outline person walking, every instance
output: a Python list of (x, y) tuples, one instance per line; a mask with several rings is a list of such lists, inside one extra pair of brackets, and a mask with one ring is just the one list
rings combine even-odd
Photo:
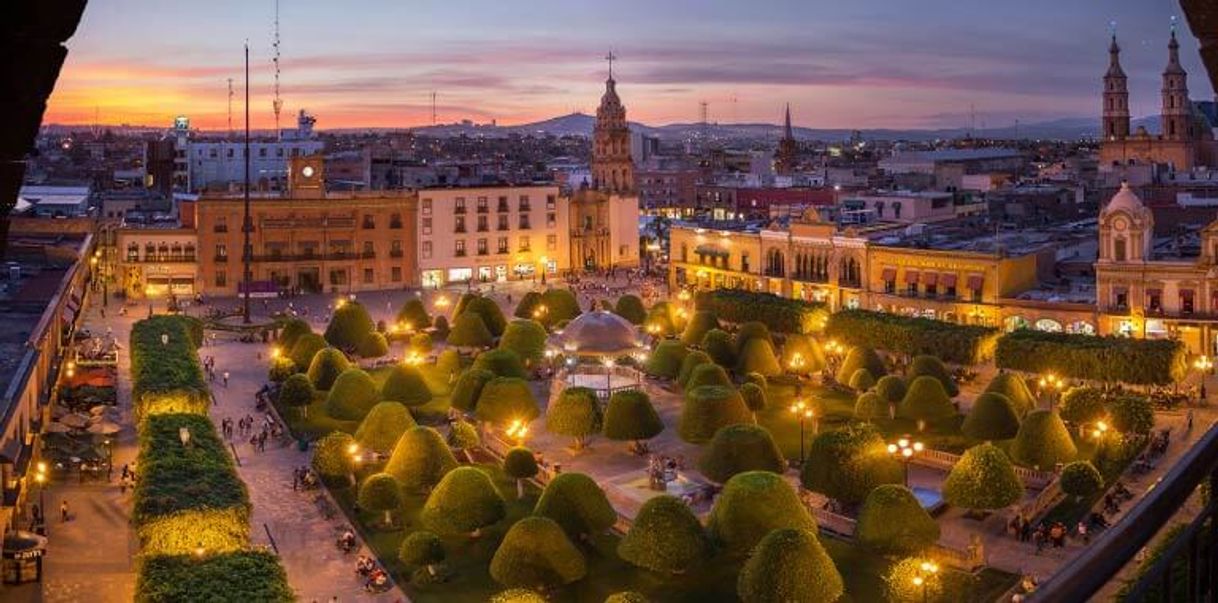
[(68, 501), (65, 498), (61, 503), (60, 507), (61, 515), (61, 522), (67, 522), (70, 518)]
[(228, 388), (230, 374), (228, 371), (224, 371), (223, 376), (223, 381), (224, 387)]

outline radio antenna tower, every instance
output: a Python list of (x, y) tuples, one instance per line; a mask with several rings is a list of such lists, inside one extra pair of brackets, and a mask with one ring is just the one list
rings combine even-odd
[(279, 0), (275, 0), (274, 6), (275, 8), (273, 42), (274, 85), (273, 90), (274, 95), (273, 104), (276, 140), (281, 140), (280, 118), (283, 102), (280, 96), (280, 42), (279, 19)]
[(227, 119), (229, 136), (230, 140), (234, 135), (232, 120), (232, 106), (234, 95), (233, 78), (227, 78), (228, 90), (228, 114)]

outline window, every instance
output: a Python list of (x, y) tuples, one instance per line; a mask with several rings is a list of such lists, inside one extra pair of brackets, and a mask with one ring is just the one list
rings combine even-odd
[(489, 232), (488, 217), (484, 215), (479, 215), (477, 218), (477, 232)]
[(556, 213), (547, 213), (547, 227), (552, 228), (556, 226)]
[(226, 155), (229, 159), (234, 157), (234, 149), (230, 148), (227, 151)]
[[(227, 248), (225, 244), (217, 244), (215, 250), (215, 257), (216, 261), (221, 262), (226, 262), (228, 256), (227, 252)], [(146, 254), (146, 257), (150, 257), (151, 254)]]
[(375, 229), (375, 220), (373, 216), (369, 214), (365, 214), (363, 217), (362, 229)]
[(498, 237), (498, 246), (497, 254), (509, 254), (509, 241), (508, 237)]
[(223, 288), (227, 286), (227, 276), (226, 271), (222, 270), (218, 270), (215, 275), (215, 286), (219, 288)]
[(1114, 242), (1114, 260), (1120, 262), (1126, 261), (1126, 243), (1124, 238), (1117, 238)]
[(401, 243), (401, 239), (396, 239), (391, 242), (390, 256), (395, 258), (399, 258), (403, 256), (403, 252)]
[(741, 254), (741, 272), (749, 272), (749, 254), (746, 252)]
[(509, 230), (509, 216), (505, 214), (501, 214), (497, 216), (498, 222), (498, 231), (504, 231)]
[(454, 233), (465, 233), (466, 229), (464, 216), (457, 216), (455, 219), (455, 224)]
[(363, 254), (364, 258), (371, 258), (375, 256), (375, 251), (373, 242), (369, 241), (365, 241), (363, 244)]
[(422, 206), (421, 213), (424, 215), (431, 215), (432, 211), (432, 199), (428, 198), (422, 199)]
[(477, 240), (477, 255), (482, 256), (488, 255), (488, 244), (487, 239), (483, 238)]
[(556, 207), (556, 195), (547, 195), (546, 202), (546, 210), (554, 210)]
[(499, 196), (498, 199), (497, 212), (509, 212), (508, 198), (505, 196)]
[(402, 221), (400, 213), (393, 213), (390, 217), (390, 223), (389, 227), (392, 229), (402, 229)]
[(557, 248), (557, 235), (552, 235), (547, 235), (547, 251), (555, 251)]
[(488, 201), (487, 197), (478, 197), (477, 202), (477, 213), (484, 213), (488, 212)]
[(427, 235), (432, 234), (432, 218), (426, 217), (427, 218), (422, 218), (421, 223), (422, 234)]
[(884, 292), (887, 294), (895, 294), (896, 286), (895, 277), (892, 279), (884, 279)]
[(396, 266), (391, 268), (391, 282), (401, 282), (402, 278), (402, 272), (401, 267)]
[(329, 272), (329, 276), (330, 284), (335, 286), (346, 285), (348, 281), (348, 274), (346, 269), (334, 269)]
[(374, 281), (374, 270), (371, 268), (365, 268), (363, 271), (363, 282), (366, 284), (372, 284)]
[(259, 157), (264, 159), (267, 155), (267, 149), (264, 147), (260, 147), (259, 150)]
[(529, 230), (531, 227), (530, 222), (530, 218), (529, 214), (519, 214), (519, 228), (523, 230)]
[(519, 198), (519, 211), (526, 212), (531, 210), (530, 204), (530, 200), (528, 195), (521, 195)]
[(465, 214), (466, 210), (465, 198), (461, 197), (457, 197), (455, 200), (454, 211), (455, 214)]
[(1147, 307), (1150, 312), (1158, 312), (1162, 311), (1162, 299), (1161, 290), (1155, 289), (1147, 290)]
[(522, 252), (527, 252), (531, 250), (530, 239), (528, 236), (523, 236), (519, 238), (520, 245), (519, 250)]
[(459, 257), (465, 257), (466, 253), (466, 246), (464, 240), (458, 239), (455, 242), (454, 256)]
[(278, 147), (276, 151), (276, 156), (280, 158), (284, 157), (284, 150), (282, 147)]
[(423, 258), (432, 258), (432, 241), (423, 241), (421, 247), (421, 254)]
[(227, 233), (227, 227), (226, 218), (222, 216), (216, 217), (216, 221), (213, 228), (213, 232), (220, 233)]
[(135, 243), (130, 243), (127, 248), (127, 262), (137, 262), (139, 258), (139, 246)]

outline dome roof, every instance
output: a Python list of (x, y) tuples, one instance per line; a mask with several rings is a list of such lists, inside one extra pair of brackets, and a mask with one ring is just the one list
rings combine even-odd
[(564, 352), (585, 355), (612, 355), (626, 353), (637, 349), (639, 344), (635, 327), (630, 322), (615, 314), (605, 311), (596, 311), (583, 314), (571, 321), (555, 339)]
[(1145, 207), (1139, 198), (1125, 181), (1118, 192), (1114, 195), (1105, 208), (1105, 213), (1117, 211), (1124, 211), (1136, 216), (1141, 214), (1145, 209)]

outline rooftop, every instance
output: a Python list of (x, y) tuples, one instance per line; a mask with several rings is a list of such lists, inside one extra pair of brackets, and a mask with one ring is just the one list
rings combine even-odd
[(1021, 157), (1022, 153), (1018, 149), (996, 148), (978, 148), (976, 149), (943, 149), (927, 151), (899, 151), (883, 161), (900, 163), (907, 162), (940, 162), (967, 161)]

